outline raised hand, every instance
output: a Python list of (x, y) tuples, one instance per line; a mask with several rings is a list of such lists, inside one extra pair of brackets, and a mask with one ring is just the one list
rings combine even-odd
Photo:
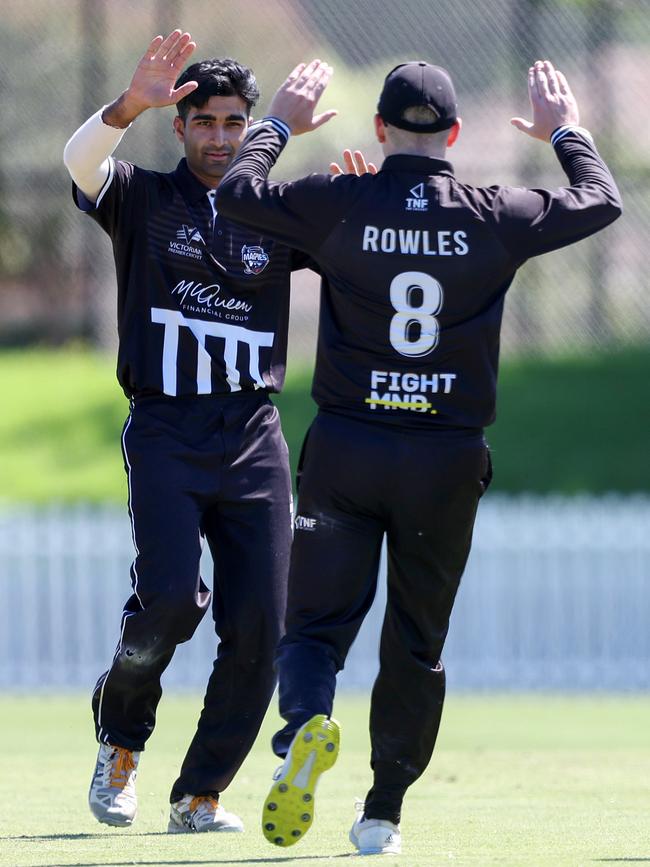
[(198, 83), (194, 81), (187, 82), (177, 89), (173, 86), (186, 62), (196, 47), (189, 33), (176, 29), (165, 38), (160, 35), (153, 38), (138, 64), (129, 86), (119, 98), (104, 110), (103, 119), (107, 124), (119, 127), (127, 126), (136, 117), (148, 108), (173, 105), (197, 88)]
[(360, 176), (366, 173), (376, 174), (378, 170), (374, 163), (367, 163), (365, 157), (361, 151), (357, 150), (353, 152), (348, 149), (344, 149), (343, 156), (344, 168), (341, 168), (338, 163), (334, 162), (330, 163), (330, 174), (336, 176), (346, 174), (352, 174)]
[(511, 118), (511, 124), (521, 131), (530, 136), (547, 142), (556, 128), (565, 124), (579, 125), (579, 112), (576, 100), (563, 73), (556, 70), (549, 61), (537, 61), (528, 71), (528, 90), (533, 116), (532, 122), (519, 117)]
[(187, 60), (191, 55), (196, 47), (189, 33), (176, 29), (165, 38), (159, 35), (153, 39), (137, 66), (127, 92), (135, 104), (139, 103), (147, 107), (160, 107), (175, 104), (198, 86), (196, 82), (188, 82), (175, 90), (174, 84)]
[(294, 136), (317, 129), (337, 114), (337, 110), (330, 110), (314, 116), (314, 110), (333, 73), (332, 67), (318, 59), (308, 64), (301, 63), (293, 70), (272, 99), (268, 114), (285, 122), (290, 128)]

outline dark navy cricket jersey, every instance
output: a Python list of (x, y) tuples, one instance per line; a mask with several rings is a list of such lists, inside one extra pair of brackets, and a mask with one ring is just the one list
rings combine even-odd
[(306, 266), (307, 258), (253, 229), (236, 224), (214, 212), (214, 195), (190, 171), (184, 158), (172, 173), (149, 171), (111, 157), (111, 172), (94, 207), (73, 184), (74, 201), (108, 233), (112, 240), (118, 284), (118, 378), (127, 396), (145, 393), (162, 393), (172, 396), (227, 393), (265, 389), (272, 392), (281, 390), (285, 373), (289, 304), (290, 270)]
[(587, 132), (577, 127), (559, 127), (551, 140), (571, 186), (551, 191), (496, 186), (477, 188), (458, 182), (448, 161), (409, 155), (388, 156), (377, 174), (330, 176), (315, 174), (291, 183), (271, 183), (265, 178), (288, 140), (282, 124), (271, 117), (250, 131), (217, 193), (217, 205), (224, 214), (310, 254), (323, 274), (318, 351), (312, 395), (321, 408), (409, 427), (483, 427), (494, 421), (499, 339), (505, 294), (517, 270), (526, 259), (564, 246), (598, 231), (621, 214), (619, 191)]

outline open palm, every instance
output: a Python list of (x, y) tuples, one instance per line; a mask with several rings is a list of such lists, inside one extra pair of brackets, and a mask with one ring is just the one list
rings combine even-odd
[(565, 124), (579, 125), (579, 112), (577, 102), (563, 73), (555, 69), (551, 62), (538, 60), (528, 70), (528, 92), (533, 117), (532, 121), (519, 117), (511, 118), (511, 124), (521, 131), (530, 136), (547, 142), (554, 130)]
[(144, 108), (159, 107), (175, 104), (198, 87), (197, 82), (187, 82), (177, 89), (173, 86), (187, 60), (191, 55), (196, 47), (189, 33), (175, 30), (165, 38), (159, 35), (152, 40), (137, 66), (128, 90), (130, 100)]

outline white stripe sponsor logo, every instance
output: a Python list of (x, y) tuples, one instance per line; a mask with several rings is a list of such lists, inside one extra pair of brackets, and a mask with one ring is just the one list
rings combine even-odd
[(207, 338), (219, 338), (223, 343), (223, 359), (226, 369), (226, 379), (232, 392), (241, 390), (240, 380), (241, 375), (237, 365), (238, 351), (241, 344), (248, 348), (248, 372), (256, 388), (263, 388), (267, 387), (260, 373), (260, 352), (263, 347), (269, 348), (273, 346), (275, 336), (274, 332), (258, 332), (235, 325), (189, 318), (184, 316), (181, 312), (159, 308), (151, 308), (151, 322), (164, 326), (162, 367), (163, 393), (175, 397), (177, 393), (177, 371), (179, 336), (181, 329), (187, 329), (198, 341), (196, 383), (197, 394), (207, 394), (212, 392), (211, 373), (215, 348), (212, 340), (212, 353), (206, 349)]

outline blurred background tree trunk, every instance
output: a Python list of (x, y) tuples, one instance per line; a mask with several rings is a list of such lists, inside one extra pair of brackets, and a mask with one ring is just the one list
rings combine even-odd
[[(511, 6), (512, 43), (516, 50), (510, 52), (513, 105), (520, 105), (522, 93), (527, 91), (527, 68), (538, 58), (541, 48), (540, 19), (546, 0), (520, 0)], [(518, 280), (519, 290), (510, 296), (508, 302), (511, 312), (517, 321), (513, 332), (516, 336), (517, 349), (525, 351), (537, 343), (540, 326), (540, 320), (538, 297), (543, 287), (543, 277), (538, 261), (534, 259), (527, 263), (525, 270)], [(533, 148), (522, 148), (517, 166), (517, 175), (522, 186), (539, 186), (539, 162)]]
[[(102, 232), (86, 218), (82, 220), (79, 268), (84, 302), (82, 333), (94, 346), (109, 351), (117, 346), (116, 315), (116, 283), (110, 247)], [(78, 10), (81, 36), (79, 72), (81, 76), (79, 123), (83, 122), (108, 101), (112, 100), (116, 95), (107, 93), (108, 71), (106, 41), (108, 35), (105, 0), (79, 0)]]
[[(593, 118), (592, 129), (600, 153), (616, 177), (617, 104), (615, 96), (615, 49), (621, 5), (620, 0), (593, 0), (590, 4), (587, 39), (590, 47), (589, 73), (588, 78), (593, 92), (592, 103), (598, 110)], [(590, 292), (586, 326), (589, 333), (597, 344), (609, 344), (613, 338), (609, 307), (610, 301), (610, 285), (614, 260), (608, 244), (596, 236), (589, 240), (590, 250), (589, 260)]]

